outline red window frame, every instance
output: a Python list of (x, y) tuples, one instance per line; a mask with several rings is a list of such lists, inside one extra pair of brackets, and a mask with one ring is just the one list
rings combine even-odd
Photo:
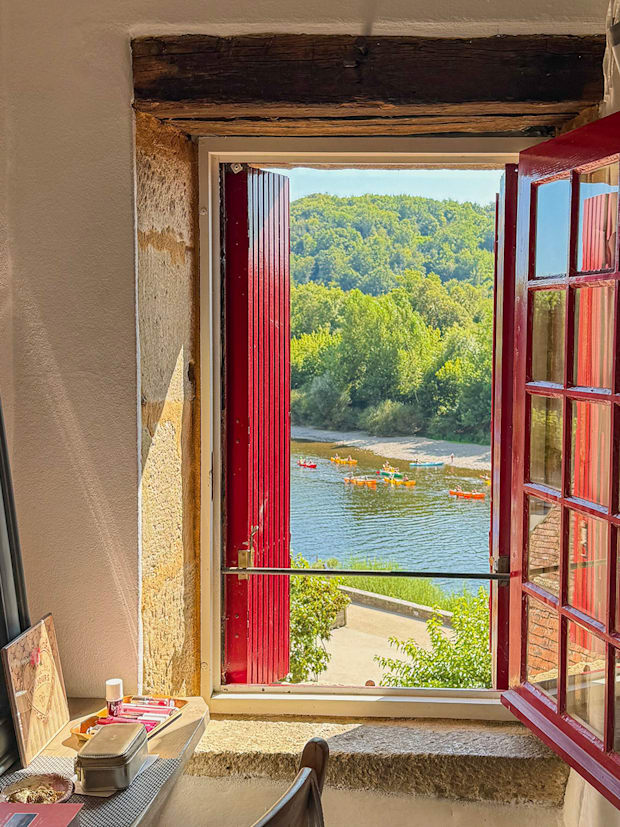
[[(617, 534), (620, 529), (619, 501), (620, 381), (617, 351), (620, 344), (619, 308), (620, 253), (616, 231), (614, 267), (601, 271), (579, 271), (577, 259), (579, 224), (579, 175), (620, 159), (620, 115), (614, 115), (522, 152), (519, 161), (514, 352), (515, 356), (513, 457), (511, 536), (510, 690), (501, 697), (505, 705), (616, 806), (620, 808), (620, 756), (614, 749), (616, 722), (616, 669), (620, 662), (620, 624), (616, 622), (617, 582)], [(611, 283), (613, 290), (612, 377), (610, 390), (573, 386), (575, 290)], [(569, 511), (598, 519), (607, 526), (607, 547), (604, 622), (569, 604)], [(578, 497), (570, 487), (572, 425), (571, 402), (598, 403), (611, 411), (608, 455), (600, 461), (609, 463), (609, 498), (603, 506), (585, 499), (591, 491), (585, 487)], [(567, 687), (569, 675), (568, 644), (575, 636), (590, 633), (604, 646), (604, 724), (600, 740), (593, 731), (567, 712)], [(536, 196), (539, 185), (565, 178), (570, 182), (570, 228), (566, 272), (547, 277), (535, 277)], [(531, 375), (532, 353), (533, 295), (543, 289), (565, 291), (564, 372), (563, 383), (533, 382)], [(528, 516), (527, 505), (529, 495), (560, 508), (559, 598), (527, 579)], [(562, 410), (562, 450), (560, 491), (529, 480), (530, 400), (538, 396), (558, 400)], [(527, 680), (527, 599), (547, 607), (550, 617), (557, 618), (557, 692), (555, 699)], [(569, 630), (569, 621), (578, 624)], [(553, 624), (546, 631), (550, 637)]]

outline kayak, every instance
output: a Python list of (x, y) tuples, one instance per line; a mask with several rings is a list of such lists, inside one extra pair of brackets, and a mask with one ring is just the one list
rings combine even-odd
[(298, 466), (301, 467), (315, 469), (317, 468), (317, 464), (313, 463), (298, 461)]
[(330, 457), (331, 462), (336, 464), (357, 465), (357, 460), (353, 459), (349, 460), (338, 457)]
[(390, 479), (403, 479), (403, 472), (393, 471), (381, 470), (376, 472), (383, 477)]
[(439, 467), (444, 465), (444, 462), (426, 462), (414, 461), (409, 463), (410, 467)]
[(352, 477), (345, 477), (344, 480), (345, 483), (351, 483), (363, 487), (367, 487), (373, 489), (377, 489), (377, 480), (372, 478), (368, 478), (362, 477), (358, 478)]
[(472, 499), (480, 500), (484, 500), (486, 495), (484, 492), (468, 492), (456, 490), (449, 490), (449, 494), (455, 496), (459, 498)]

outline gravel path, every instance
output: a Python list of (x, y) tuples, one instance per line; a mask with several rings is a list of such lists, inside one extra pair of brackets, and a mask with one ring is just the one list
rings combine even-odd
[(380, 456), (401, 460), (442, 461), (450, 464), (450, 455), (454, 454), (453, 466), (461, 468), (479, 470), (491, 470), (491, 451), (490, 446), (436, 440), (424, 437), (384, 437), (374, 436), (362, 431), (345, 432), (326, 430), (303, 426), (291, 426), (291, 437), (295, 440), (301, 439), (317, 442), (332, 442), (341, 445), (370, 451)]

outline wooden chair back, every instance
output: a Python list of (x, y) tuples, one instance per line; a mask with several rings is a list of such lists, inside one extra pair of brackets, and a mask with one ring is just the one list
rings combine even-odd
[(320, 738), (313, 738), (306, 744), (302, 753), (299, 772), (290, 787), (265, 815), (255, 823), (252, 827), (324, 827), (324, 823), (321, 799), (329, 753), (328, 743)]

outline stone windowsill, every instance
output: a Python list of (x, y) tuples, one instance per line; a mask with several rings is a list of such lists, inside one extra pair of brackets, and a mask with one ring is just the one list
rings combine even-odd
[(261, 778), (291, 781), (296, 772), (302, 747), (309, 738), (319, 736), (327, 740), (331, 751), (327, 784), (332, 787), (437, 797), (457, 800), (536, 804), (555, 808), (562, 805), (569, 768), (520, 724), (493, 724), (468, 721), (352, 720), (347, 722), (232, 718), (211, 717), (206, 731), (186, 769), (186, 773), (194, 776)]

